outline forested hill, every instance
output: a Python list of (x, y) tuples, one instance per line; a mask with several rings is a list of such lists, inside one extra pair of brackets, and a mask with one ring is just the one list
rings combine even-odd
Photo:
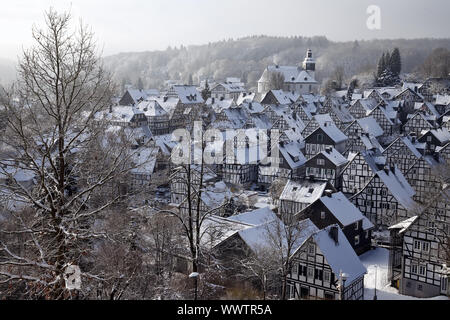
[(169, 48), (164, 51), (135, 52), (123, 53), (105, 57), (106, 66), (113, 70), (119, 83), (127, 83), (136, 84), (140, 76), (145, 87), (160, 87), (168, 79), (176, 80), (180, 79), (187, 83), (191, 73), (195, 84), (200, 79), (208, 77), (220, 80), (230, 76), (241, 77), (247, 84), (249, 88), (255, 86), (263, 70), (268, 64), (293, 65), (300, 63), (304, 58), (307, 48), (311, 48), (317, 60), (317, 69), (316, 78), (320, 81), (330, 75), (337, 66), (343, 66), (347, 77), (357, 74), (364, 73), (369, 74), (375, 68), (379, 58), (383, 52), (398, 47), (402, 56), (403, 66), (403, 71), (408, 73), (414, 71), (434, 49), (440, 47), (450, 49), (450, 39), (378, 40), (346, 42), (333, 42), (323, 37), (281, 37), (253, 36), (234, 40), (222, 41), (201, 45), (173, 48)]

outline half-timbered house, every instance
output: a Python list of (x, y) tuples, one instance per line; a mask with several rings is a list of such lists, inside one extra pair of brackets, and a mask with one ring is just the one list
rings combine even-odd
[(308, 179), (298, 181), (288, 180), (279, 198), (279, 211), (282, 216), (293, 215), (293, 216), (314, 202), (325, 194), (325, 190), (331, 190), (336, 193), (336, 189), (328, 182), (322, 181), (316, 181)]
[(288, 278), (288, 290), (290, 299), (314, 299), (337, 300), (364, 300), (364, 276), (367, 271), (356, 254), (342, 231), (337, 224), (328, 226), (324, 229), (314, 233), (305, 240), (298, 250), (292, 256), (292, 268)]
[(342, 192), (333, 193), (325, 191), (325, 196), (320, 198), (297, 214), (297, 219), (302, 220), (308, 217), (320, 230), (332, 224), (338, 224), (357, 254), (359, 255), (370, 249), (371, 245), (371, 232), (374, 226), (355, 206), (347, 198)]
[(341, 172), (346, 164), (347, 164), (348, 160), (344, 157), (335, 149), (331, 147), (327, 147), (324, 151), (321, 151), (314, 156), (307, 160), (305, 164), (306, 172), (306, 177), (312, 177), (316, 180), (323, 181), (329, 181), (335, 188), (340, 189), (342, 183), (341, 178)]
[(317, 153), (325, 150), (326, 148), (331, 147), (335, 148), (338, 152), (343, 153), (345, 149), (346, 142), (348, 138), (332, 121), (325, 121), (322, 123), (318, 122), (318, 127), (310, 134), (306, 136), (302, 133), (305, 138), (305, 156), (309, 159)]
[(403, 175), (399, 169), (395, 167), (391, 168), (387, 167), (376, 172), (363, 189), (352, 197), (350, 199), (369, 220), (377, 227), (386, 227), (409, 217), (417, 206), (417, 204), (413, 199), (415, 192)]

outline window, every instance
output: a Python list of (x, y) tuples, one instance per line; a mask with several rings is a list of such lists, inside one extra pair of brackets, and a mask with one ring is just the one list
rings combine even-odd
[(423, 290), (423, 286), (420, 284), (418, 284), (417, 289), (418, 291), (422, 291)]
[(354, 181), (354, 176), (353, 175), (349, 175), (349, 179), (350, 181)]
[(416, 264), (412, 265), (411, 266), (411, 273), (416, 274), (418, 274), (418, 265), (414, 265)]
[(295, 289), (294, 285), (288, 285), (289, 291), (289, 297), (290, 299), (294, 299), (295, 297)]
[(424, 265), (420, 265), (419, 268), (419, 275), (425, 275), (426, 273), (426, 267)]
[(319, 269), (315, 269), (314, 272), (314, 278), (317, 280), (322, 280), (323, 278), (323, 270)]
[(323, 142), (323, 135), (322, 134), (318, 134), (317, 137), (317, 142)]
[(302, 266), (300, 266), (301, 270), (301, 275), (306, 277), (307, 275), (307, 267), (305, 266), (300, 265)]
[(368, 239), (369, 237), (369, 230), (366, 230), (365, 233), (365, 238)]
[(358, 222), (356, 222), (355, 225), (355, 230), (358, 230)]
[(307, 277), (310, 278), (314, 277), (314, 269), (312, 267), (308, 267), (307, 270)]
[(291, 274), (293, 275), (297, 275), (298, 273), (298, 265), (299, 264), (295, 263), (293, 265)]
[(317, 159), (317, 163), (316, 161), (317, 165), (324, 165), (325, 163), (324, 159)]
[(357, 245), (360, 243), (360, 236), (358, 235), (356, 236), (355, 236), (354, 240), (354, 244)]
[(414, 249), (419, 250), (420, 250), (421, 246), (420, 241), (416, 240), (414, 242)]
[(427, 242), (422, 242), (422, 251), (427, 252), (429, 252), (429, 243)]
[(321, 213), (321, 218), (322, 220), (325, 219), (326, 214), (325, 213), (323, 210)]
[(429, 221), (428, 224), (428, 230), (432, 233), (436, 233), (435, 225), (434, 221)]
[(310, 244), (308, 248), (308, 254), (313, 255), (315, 254), (315, 248), (314, 244)]
[(324, 276), (323, 278), (325, 282), (330, 282), (331, 278), (331, 276), (330, 271), (324, 271)]

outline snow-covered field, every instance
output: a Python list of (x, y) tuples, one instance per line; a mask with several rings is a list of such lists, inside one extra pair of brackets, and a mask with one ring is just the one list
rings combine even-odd
[[(376, 274), (376, 278), (377, 300), (419, 300), (420, 298), (402, 295), (399, 294), (397, 289), (389, 285), (388, 276), (388, 265), (389, 253), (387, 249), (381, 248), (376, 248), (378, 249), (368, 251), (359, 257), (361, 261), (367, 270), (364, 280), (364, 285), (365, 289), (364, 296), (366, 300), (372, 300), (375, 292), (375, 272)], [(425, 300), (447, 300), (449, 298), (442, 296), (431, 298)]]

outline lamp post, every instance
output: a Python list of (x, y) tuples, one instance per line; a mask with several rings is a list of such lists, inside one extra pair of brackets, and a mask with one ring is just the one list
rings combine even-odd
[(339, 289), (339, 298), (340, 300), (344, 300), (345, 282), (347, 280), (348, 276), (346, 273), (342, 273), (342, 269), (339, 274), (339, 285), (338, 283)]
[(377, 291), (376, 287), (377, 283), (377, 273), (378, 267), (379, 266), (375, 265), (375, 287), (373, 300), (377, 300)]
[(450, 273), (450, 269), (445, 262), (442, 266), (442, 275), (444, 279), (444, 282), (447, 281), (447, 283), (445, 287), (447, 292), (446, 293), (448, 296), (449, 294), (448, 280), (447, 280)]
[(194, 280), (194, 287), (195, 285), (194, 294), (194, 300), (197, 300), (198, 283), (198, 281), (199, 273), (197, 272), (192, 272), (189, 276), (189, 278), (193, 278)]

